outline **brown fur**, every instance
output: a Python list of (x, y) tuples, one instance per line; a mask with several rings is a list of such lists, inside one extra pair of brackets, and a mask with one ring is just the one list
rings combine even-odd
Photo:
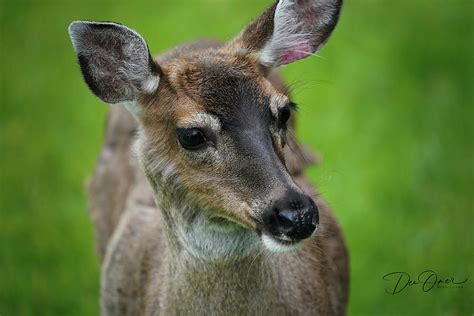
[[(302, 173), (305, 167), (315, 162), (314, 156), (297, 142), (292, 132), (294, 122), (290, 122), (290, 132), (284, 136), (262, 117), (260, 124), (271, 131), (269, 141), (260, 139), (254, 148), (239, 147), (231, 132), (244, 135), (248, 132), (245, 126), (227, 124), (216, 146), (216, 154), (203, 153), (199, 156), (183, 149), (176, 139), (176, 127), (192, 122), (199, 113), (210, 113), (219, 117), (221, 123), (240, 117), (241, 122), (267, 111), (268, 101), (275, 97), (289, 101), (290, 96), (280, 77), (267, 66), (261, 66), (257, 52), (272, 34), (274, 5), (227, 46), (211, 41), (203, 41), (187, 44), (165, 53), (155, 59), (160, 75), (159, 87), (153, 93), (141, 95), (138, 103), (141, 109), (137, 124), (123, 109), (113, 108), (109, 114), (105, 143), (89, 188), (91, 213), (95, 224), (99, 252), (103, 260), (102, 281), (102, 313), (106, 315), (345, 315), (348, 292), (348, 256), (339, 227), (327, 206)], [(299, 249), (289, 253), (273, 253), (264, 248), (257, 232), (262, 221), (262, 211), (281, 191), (280, 183), (274, 179), (277, 172), (290, 185), (296, 184), (303, 192), (312, 197), (319, 210), (319, 228), (311, 237), (303, 241)], [(276, 165), (262, 165), (260, 151), (269, 149), (277, 158), (271, 162)], [(134, 133), (138, 134), (136, 148), (138, 161), (129, 153)], [(251, 206), (253, 201), (261, 202), (261, 206)]]
[[(202, 262), (177, 256), (166, 242), (159, 214), (153, 202), (153, 194), (135, 163), (128, 153), (133, 131), (136, 127), (132, 118), (121, 109), (113, 108), (109, 116), (108, 131), (104, 148), (90, 188), (92, 212), (96, 225), (99, 248), (102, 254), (120, 217), (121, 224), (119, 228), (115, 228), (116, 242), (109, 245), (108, 258), (104, 263), (103, 292), (104, 314), (134, 315), (139, 314), (167, 314), (190, 315), (200, 308), (216, 315), (260, 314), (291, 315), (297, 314), (306, 315), (337, 315), (344, 314), (348, 283), (347, 255), (337, 224), (324, 203), (311, 186), (301, 175), (302, 167), (311, 161), (311, 156), (291, 137), (291, 146), (285, 147), (287, 164), (300, 187), (314, 198), (320, 210), (320, 228), (315, 236), (306, 242), (298, 254), (273, 255), (263, 251), (227, 262)], [(154, 124), (153, 135), (161, 139), (163, 134), (170, 133), (172, 128), (165, 123), (155, 124), (163, 117), (169, 115), (172, 110), (156, 112), (150, 103), (144, 125)], [(184, 163), (178, 167), (185, 181), (198, 183), (202, 181)], [(189, 112), (189, 108), (199, 109), (200, 105), (187, 99), (183, 91), (183, 96), (189, 103), (184, 102), (175, 111), (179, 116)], [(165, 83), (157, 94), (163, 103), (172, 98), (166, 87), (169, 83)], [(167, 143), (169, 159), (179, 155), (175, 144)], [(107, 187), (116, 188), (117, 184), (126, 188), (122, 194), (102, 189)], [(117, 212), (116, 205), (129, 205), (121, 216)], [(209, 191), (200, 192), (189, 183), (187, 189), (196, 189), (195, 194), (209, 195)], [(277, 80), (274, 85), (283, 93), (287, 91)], [(211, 199), (219, 201), (214, 192)], [(202, 175), (211, 171), (204, 169)], [(236, 219), (246, 225), (244, 220)]]

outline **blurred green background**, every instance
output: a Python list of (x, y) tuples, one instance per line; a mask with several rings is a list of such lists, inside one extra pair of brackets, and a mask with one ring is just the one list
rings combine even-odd
[[(474, 313), (473, 197), (474, 177), (473, 80), (474, 0), (436, 1), (347, 0), (339, 25), (328, 45), (315, 57), (288, 66), (282, 71), (293, 89), (295, 101), (300, 104), (298, 133), (303, 141), (323, 156), (322, 164), (307, 172), (332, 206), (344, 229), (351, 256), (351, 290), (349, 315), (470, 315)], [(262, 0), (49, 1), (0, 0), (0, 81), (0, 315), (97, 315), (100, 270), (84, 196), (84, 182), (91, 173), (101, 144), (106, 107), (90, 93), (83, 82), (66, 31), (71, 20), (81, 19), (118, 21), (137, 30), (146, 38), (153, 54), (187, 40), (200, 37), (229, 39), (272, 1)], [(443, 277), (470, 278), (464, 288), (435, 289), (424, 294), (418, 286), (396, 295), (385, 294), (388, 283), (381, 278), (388, 272), (404, 271), (414, 275), (430, 268)]]

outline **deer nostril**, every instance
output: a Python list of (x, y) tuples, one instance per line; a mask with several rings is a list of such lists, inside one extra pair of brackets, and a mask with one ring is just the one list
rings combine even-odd
[(278, 212), (276, 217), (278, 221), (278, 223), (280, 227), (281, 232), (286, 233), (290, 232), (294, 227), (297, 221), (297, 216), (296, 212), (288, 210), (285, 210)]
[(284, 210), (278, 214), (278, 218), (280, 222), (280, 226), (279, 228), (280, 232), (293, 239), (299, 240), (307, 238), (313, 233), (316, 228), (315, 219), (316, 213), (314, 209), (310, 208), (309, 209), (297, 210)]

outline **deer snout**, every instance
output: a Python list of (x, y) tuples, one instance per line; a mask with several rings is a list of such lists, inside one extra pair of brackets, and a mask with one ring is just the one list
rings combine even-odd
[(263, 233), (272, 237), (277, 242), (285, 244), (289, 243), (295, 243), (311, 236), (317, 227), (319, 220), (319, 214), (318, 209), (311, 198), (301, 193), (292, 192), (287, 194), (273, 203), (269, 208), (264, 211), (263, 216)]

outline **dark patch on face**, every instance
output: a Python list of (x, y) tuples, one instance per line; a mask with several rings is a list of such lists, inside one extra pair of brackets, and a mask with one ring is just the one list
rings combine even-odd
[(270, 101), (271, 97), (262, 84), (263, 77), (258, 71), (251, 68), (246, 68), (241, 64), (224, 64), (217, 62), (208, 62), (195, 66), (186, 76), (187, 86), (192, 88), (196, 93), (193, 97), (206, 108), (206, 111), (218, 117), (222, 126), (222, 132), (231, 138), (238, 160), (228, 164), (229, 171), (233, 174), (238, 174), (244, 187), (260, 191), (264, 187), (269, 187), (276, 178), (284, 181), (285, 166), (276, 151), (270, 129), (274, 119), (270, 109)]
[(257, 75), (251, 74), (243, 75), (241, 69), (236, 69), (231, 66), (226, 66), (216, 65), (207, 65), (201, 72), (202, 80), (199, 84), (199, 97), (204, 104), (208, 112), (214, 114), (220, 119), (223, 130), (228, 132), (232, 135), (234, 139), (238, 139), (240, 134), (250, 131), (260, 131), (269, 130), (272, 118), (269, 106), (270, 96), (266, 95), (259, 83), (260, 79)]
[(231, 131), (236, 129), (240, 130), (245, 129), (268, 128), (271, 121), (271, 114), (269, 106), (269, 96), (265, 96), (253, 78), (233, 76), (231, 75), (217, 78), (214, 80), (208, 80), (202, 86), (200, 95), (205, 104), (209, 112), (219, 117), (222, 123), (223, 129)]
[(270, 96), (265, 94), (260, 83), (262, 79), (261, 74), (255, 65), (243, 62), (245, 59), (229, 62), (225, 59), (213, 58), (212, 57), (196, 64), (185, 72), (186, 87), (193, 86), (193, 95), (190, 96), (206, 107), (207, 111), (219, 117), (224, 129), (231, 129), (236, 126), (248, 125), (252, 126), (264, 124), (269, 125), (271, 117), (269, 106), (269, 100)]

